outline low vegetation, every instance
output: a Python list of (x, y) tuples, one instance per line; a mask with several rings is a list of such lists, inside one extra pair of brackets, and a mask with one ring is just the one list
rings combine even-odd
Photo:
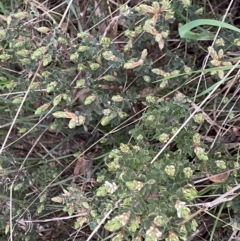
[(78, 1), (74, 0), (22, 1), (0, 1), (0, 100), (1, 104), (0, 129), (1, 148), (0, 153), (0, 240), (106, 240), (121, 241), (132, 240), (139, 241), (236, 240), (239, 234), (239, 191), (240, 187), (239, 140), (239, 47), (240, 43), (238, 14), (240, 5), (237, 1), (209, 2), (193, 0), (160, 1), (120, 0)]

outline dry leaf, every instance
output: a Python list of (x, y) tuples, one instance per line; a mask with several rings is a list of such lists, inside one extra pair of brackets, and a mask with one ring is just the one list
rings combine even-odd
[(83, 89), (79, 90), (73, 100), (73, 104), (76, 100), (77, 101), (81, 104), (84, 103), (85, 100), (88, 94), (89, 90), (86, 88), (81, 88)]
[(152, 87), (148, 87), (146, 88), (141, 91), (140, 92), (140, 97), (144, 98), (150, 95), (156, 95), (157, 93), (158, 91), (159, 93), (160, 87), (150, 88)]
[(223, 172), (225, 173), (221, 173), (217, 175), (214, 175), (209, 178), (212, 182), (217, 183), (221, 183), (225, 182), (228, 178), (230, 174), (230, 172)]
[(21, 220), (17, 221), (18, 227), (23, 230), (26, 231), (28, 230), (29, 226), (28, 222), (27, 224), (22, 218)]
[(74, 170), (74, 175), (77, 175), (86, 174), (91, 170), (92, 166), (92, 160), (86, 159), (84, 158), (86, 157), (79, 157), (76, 163)]

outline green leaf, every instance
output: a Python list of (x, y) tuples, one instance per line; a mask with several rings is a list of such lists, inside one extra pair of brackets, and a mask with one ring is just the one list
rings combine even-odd
[(183, 38), (195, 40), (209, 40), (214, 39), (214, 35), (213, 34), (206, 31), (201, 33), (195, 33), (191, 31), (193, 28), (203, 25), (207, 25), (221, 27), (229, 29), (237, 32), (240, 33), (240, 29), (230, 24), (228, 24), (224, 22), (219, 21), (210, 19), (199, 19), (190, 22), (184, 25), (179, 28), (179, 34), (181, 38)]
[[(65, 0), (68, 5), (70, 4), (70, 9), (75, 16), (77, 20), (78, 24), (78, 30), (81, 32), (83, 32), (81, 24), (79, 20), (79, 17), (74, 7), (74, 6), (71, 1), (69, 0)], [(71, 4), (69, 3), (71, 2)]]
[(0, 9), (2, 13), (3, 11), (4, 16), (6, 11), (4, 6), (1, 0), (0, 5)]

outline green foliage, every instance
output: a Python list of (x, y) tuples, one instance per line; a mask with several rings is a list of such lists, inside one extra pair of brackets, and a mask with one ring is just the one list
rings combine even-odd
[[(161, 155), (153, 164), (151, 161), (161, 147), (171, 136), (174, 132), (174, 129), (179, 127), (181, 117), (187, 115), (187, 104), (181, 104), (174, 101), (161, 101), (156, 99), (154, 104), (151, 104), (148, 110), (143, 116), (141, 124), (131, 131), (132, 136), (135, 141), (127, 145), (122, 143), (118, 149), (114, 149), (105, 160), (108, 167), (108, 172), (103, 171), (99, 173), (100, 181), (103, 185), (97, 190), (96, 194), (101, 204), (101, 210), (107, 211), (117, 200), (121, 200), (117, 210), (110, 220), (106, 223), (105, 228), (111, 231), (124, 231), (126, 236), (130, 236), (134, 238), (142, 236), (149, 240), (156, 240), (166, 238), (174, 233), (180, 235), (179, 228), (175, 225), (183, 218), (188, 218), (190, 211), (185, 205), (197, 196), (197, 192), (191, 184), (192, 172), (192, 166), (187, 159), (189, 143), (191, 143), (191, 148), (194, 148), (191, 131), (180, 134), (187, 135), (184, 142), (180, 137), (173, 145), (178, 145), (179, 141), (182, 146), (181, 150), (170, 150), (165, 154)], [(191, 223), (182, 229), (187, 230), (184, 235), (192, 232)], [(170, 120), (172, 112), (177, 111), (174, 119)], [(117, 218), (120, 223), (114, 224)], [(164, 133), (166, 138), (160, 138)], [(179, 203), (184, 203), (181, 207)], [(153, 145), (154, 142), (159, 144)]]
[[(192, 206), (197, 200), (204, 202), (204, 193), (218, 195), (231, 189), (239, 180), (239, 173), (237, 169), (227, 176), (208, 177), (239, 167), (238, 153), (226, 153), (223, 149), (213, 152), (203, 139), (204, 134), (213, 124), (212, 132), (218, 130), (219, 126), (196, 103), (205, 103), (204, 96), (221, 84), (228, 83), (231, 79), (224, 79), (227, 70), (231, 69), (235, 60), (226, 58), (225, 52), (238, 46), (239, 40), (234, 33), (223, 32), (226, 38), (219, 37), (214, 45), (207, 48), (210, 58), (207, 70), (196, 70), (195, 58), (202, 50), (202, 46), (196, 47), (196, 42), (191, 42), (184, 46), (192, 54), (185, 54), (182, 47), (178, 47), (169, 40), (178, 37), (177, 33), (178, 25), (187, 22), (185, 16), (196, 21), (180, 27), (180, 35), (185, 38), (189, 38), (189, 32), (193, 27), (197, 27), (203, 17), (200, 7), (187, 1), (146, 1), (135, 6), (121, 5), (116, 20), (121, 21), (123, 45), (118, 43), (106, 29), (104, 33), (97, 29), (86, 30), (77, 18), (77, 26), (70, 37), (60, 26), (58, 17), (50, 12), (44, 21), (39, 15), (39, 8), (28, 5), (23, 9), (8, 15), (8, 6), (1, 3), (0, 8), (6, 17), (6, 23), (0, 27), (0, 58), (2, 66), (0, 80), (0, 93), (9, 97), (0, 99), (2, 114), (1, 118), (3, 130), (0, 136), (7, 136), (8, 127), (13, 124), (11, 143), (1, 154), (0, 167), (2, 187), (0, 187), (1, 193), (12, 194), (14, 223), (17, 228), (12, 232), (21, 240), (28, 240), (41, 233), (37, 228), (25, 235), (27, 228), (20, 225), (18, 221), (32, 216), (34, 220), (58, 215), (62, 212), (78, 217), (69, 225), (64, 223), (67, 229), (71, 226), (74, 231), (88, 226), (92, 232), (98, 232), (99, 225), (116, 236), (111, 240), (165, 240), (170, 241), (187, 240), (197, 228), (199, 221), (197, 217), (190, 215), (197, 210)], [(55, 151), (59, 145), (47, 147), (40, 142), (42, 135), (46, 139), (53, 135), (56, 140), (60, 132), (66, 138), (76, 135), (87, 136), (84, 145), (75, 152), (84, 154), (93, 141), (99, 142), (97, 148), (100, 161), (94, 170), (82, 172), (75, 167), (73, 173), (83, 178), (78, 185), (70, 183), (68, 170), (76, 154), (64, 155)], [(97, 7), (90, 3), (86, 11), (92, 12), (96, 7), (97, 13), (85, 24), (95, 26), (101, 19), (101, 14), (109, 10), (104, 4)], [(0, 228), (5, 231), (5, 235), (10, 234), (9, 217), (11, 211), (7, 208), (1, 211)], [(207, 177), (214, 183), (205, 189), (197, 186), (193, 179)], [(230, 117), (234, 119), (235, 112), (240, 108), (236, 105), (233, 109), (229, 99), (224, 98), (224, 109), (231, 113)], [(205, 73), (208, 81), (196, 83), (193, 77), (200, 72)], [(237, 215), (239, 201), (235, 199), (228, 203), (228, 207)], [(77, 16), (76, 6), (72, 3), (70, 7), (71, 15)], [(19, 149), (26, 145), (27, 149), (24, 156)], [(7, 200), (0, 198), (3, 207), (7, 207)], [(220, 92), (218, 97), (222, 98), (226, 95)], [(87, 183), (93, 182), (92, 186), (86, 188)], [(207, 107), (212, 107), (212, 103), (207, 103)], [(25, 135), (29, 137), (21, 142)], [(220, 116), (221, 124), (224, 116)]]
[(192, 21), (186, 24), (179, 28), (179, 33), (182, 39), (183, 38), (184, 38), (196, 40), (205, 40), (214, 39), (214, 35), (212, 35), (208, 33), (203, 33), (199, 34), (189, 31), (192, 29), (201, 25), (208, 25), (226, 28), (237, 32), (240, 33), (240, 29), (233, 26), (233, 25), (225, 23), (220, 21), (209, 19), (197, 19), (199, 20)]

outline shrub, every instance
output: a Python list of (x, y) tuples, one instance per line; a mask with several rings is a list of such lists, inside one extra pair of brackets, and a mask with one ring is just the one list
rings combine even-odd
[[(229, 191), (238, 181), (238, 172), (228, 172), (234, 168), (238, 168), (237, 153), (226, 153), (223, 148), (210, 152), (212, 148), (202, 139), (208, 128), (216, 135), (216, 128), (220, 128), (203, 109), (203, 104), (207, 101), (202, 97), (215, 88), (215, 83), (224, 84), (223, 77), (232, 66), (233, 60), (225, 59), (224, 53), (230, 45), (234, 51), (238, 43), (235, 33), (225, 34), (228, 38), (219, 38), (215, 45), (208, 48), (211, 61), (206, 69), (196, 71), (196, 63), (193, 59), (202, 51), (195, 42), (181, 43), (170, 42), (172, 38), (178, 38), (178, 25), (184, 24), (187, 14), (189, 19), (201, 19), (201, 10), (198, 6), (187, 1), (164, 1), (159, 2), (146, 1), (132, 6), (123, 3), (114, 15), (109, 26), (100, 25), (101, 14), (95, 14), (90, 21), (92, 26), (99, 22), (99, 27), (86, 31), (79, 22), (70, 35), (62, 30), (57, 16), (45, 13), (39, 16), (39, 9), (34, 7), (8, 15), (0, 31), (1, 43), (1, 93), (7, 92), (9, 96), (0, 100), (4, 110), (1, 118), (4, 122), (2, 135), (12, 143), (7, 146), (4, 140), (1, 152), (2, 192), (11, 195), (11, 214), (8, 208), (2, 210), (1, 229), (5, 229), (5, 234), (12, 232), (20, 240), (29, 240), (36, 235), (40, 235), (44, 226), (38, 225), (29, 232), (26, 220), (57, 216), (67, 231), (68, 223), (61, 220), (62, 211), (71, 216), (77, 217), (71, 230), (85, 229), (89, 235), (88, 240), (101, 229), (101, 225), (114, 236), (112, 240), (187, 240), (197, 228), (199, 221), (195, 212), (194, 202), (205, 203), (204, 194), (219, 194)], [(212, 182), (204, 190), (196, 184), (195, 178), (207, 177)], [(224, 91), (217, 96), (226, 103), (226, 110), (233, 114), (237, 106), (232, 108), (231, 102), (224, 98)], [(194, 81), (193, 74), (206, 73), (207, 83)], [(227, 205), (234, 214), (238, 214), (237, 205), (239, 200), (235, 199)], [(123, 34), (119, 36), (117, 32), (109, 33), (114, 23), (119, 25)], [(58, 147), (69, 141), (70, 151), (64, 151)], [(96, 7), (103, 15), (106, 11), (105, 4)], [(71, 141), (78, 141), (80, 137), (81, 145), (74, 149)], [(84, 177), (73, 184), (75, 177), (67, 178), (73, 174)], [(53, 236), (62, 232), (61, 228), (51, 226), (52, 230), (57, 230)], [(50, 143), (45, 146), (39, 141), (49, 139)], [(86, 11), (93, 11), (94, 7), (91, 3)], [(7, 201), (2, 199), (2, 206), (7, 207)], [(8, 215), (15, 218), (8, 223)], [(211, 176), (224, 172), (228, 175)], [(188, 50), (187, 56), (183, 50), (183, 46)], [(9, 125), (11, 136), (7, 138)], [(75, 11), (72, 4), (71, 12), (75, 15)], [(95, 169), (91, 170), (92, 160)], [(74, 172), (72, 163), (76, 162)], [(213, 106), (208, 103), (205, 108)], [(85, 166), (87, 160), (90, 165)], [(62, 239), (69, 237), (62, 235)]]

